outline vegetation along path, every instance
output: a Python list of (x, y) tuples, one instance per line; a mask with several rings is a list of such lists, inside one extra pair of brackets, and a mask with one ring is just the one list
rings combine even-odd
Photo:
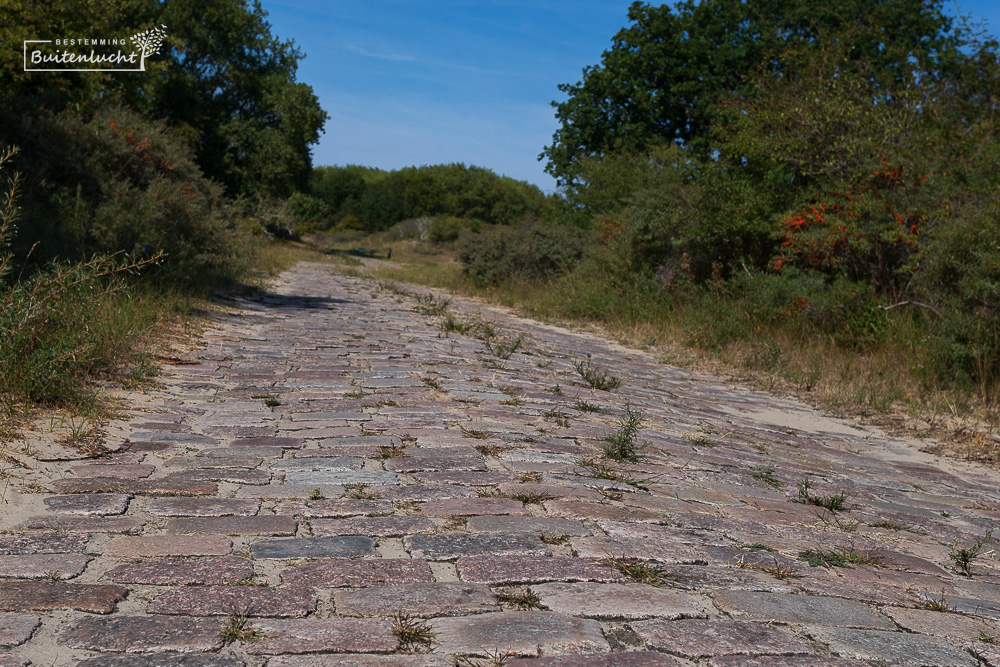
[(113, 455), (92, 461), (40, 461), (6, 489), (0, 524), (0, 665), (188, 666), (477, 665), (782, 665), (843, 667), (866, 664), (955, 666), (1000, 665), (1000, 562), (992, 529), (1000, 515), (997, 472), (919, 452), (915, 445), (824, 417), (808, 407), (667, 366), (601, 339), (528, 322), (430, 293), (336, 274), (324, 265), (301, 263), (203, 336), (189, 363), (174, 365), (114, 428)]

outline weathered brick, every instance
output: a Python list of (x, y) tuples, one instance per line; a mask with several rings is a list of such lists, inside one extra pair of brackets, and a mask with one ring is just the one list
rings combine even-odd
[(58, 496), (50, 496), (42, 499), (49, 511), (62, 514), (97, 515), (105, 516), (110, 515), (120, 515), (127, 510), (131, 496), (125, 494), (109, 493), (99, 493), (95, 494)]
[(0, 646), (8, 647), (21, 645), (29, 640), (37, 627), (41, 624), (41, 619), (36, 615), (20, 613), (0, 613)]
[(177, 652), (200, 652), (213, 651), (222, 647), (219, 619), (184, 617), (154, 616), (113, 616), (106, 618), (84, 618), (71, 623), (58, 637), (58, 643), (74, 648), (105, 652), (150, 653)]
[(0, 589), (0, 611), (47, 611), (59, 609), (72, 609), (94, 613), (105, 614), (115, 611), (117, 603), (125, 598), (129, 590), (121, 586), (108, 584), (98, 585), (65, 583), (61, 582), (5, 581)]
[(539, 612), (504, 612), (452, 618), (435, 618), (429, 622), (438, 644), (432, 651), (440, 653), (464, 654), (486, 656), (492, 651), (509, 652), (519, 656), (532, 656), (558, 654), (582, 654), (608, 652), (610, 647), (604, 637), (600, 624), (596, 621), (543, 611)]
[(181, 516), (204, 517), (229, 516), (255, 516), (260, 509), (260, 501), (249, 499), (215, 498), (154, 498), (147, 504), (147, 511), (152, 514), (160, 516)]
[(611, 582), (622, 582), (626, 580), (623, 575), (599, 559), (564, 557), (549, 557), (480, 555), (460, 558), (456, 563), (461, 580), (491, 585), (508, 584), (525, 584), (558, 581), (572, 582), (576, 581)]
[(471, 555), (484, 553), (499, 556), (518, 556), (523, 555), (544, 556), (551, 555), (550, 549), (535, 535), (513, 534), (446, 534), (444, 535), (412, 535), (404, 538), (404, 545), (415, 558), (422, 558), (430, 560), (449, 560)]
[(792, 634), (759, 623), (743, 621), (686, 619), (673, 621), (656, 619), (628, 624), (650, 648), (683, 656), (690, 659), (700, 659), (714, 656), (735, 655), (759, 656), (766, 655), (776, 655), (785, 656), (814, 654), (812, 647)]
[(123, 557), (190, 556), (221, 556), (230, 554), (231, 544), (229, 539), (219, 535), (196, 536), (176, 535), (157, 535), (153, 536), (127, 537), (113, 538), (105, 548), (109, 555)]
[(91, 658), (78, 662), (75, 667), (244, 667), (244, 662), (232, 656), (225, 655), (170, 653), (159, 653), (155, 655), (108, 655)]
[(343, 535), (398, 536), (411, 534), (436, 532), (437, 526), (431, 520), (423, 517), (393, 516), (373, 517), (338, 519), (315, 519), (310, 522), (314, 536)]
[(89, 536), (85, 534), (73, 533), (64, 533), (62, 534), (31, 534), (4, 536), (0, 536), (0, 554), (7, 555), (32, 554), (74, 553), (83, 552), (89, 540)]
[(327, 588), (350, 587), (355, 588), (429, 582), (434, 582), (434, 576), (430, 567), (426, 561), (414, 559), (367, 559), (356, 560), (318, 561), (287, 569), (282, 572), (282, 583), (293, 586), (310, 586), (318, 588)]
[(245, 645), (246, 653), (253, 655), (293, 654), (322, 652), (345, 653), (387, 653), (396, 649), (398, 641), (392, 631), (393, 623), (391, 619), (298, 619), (279, 621), (263, 620), (253, 623), (263, 631), (264, 639)]
[(55, 578), (62, 579), (69, 579), (80, 575), (91, 560), (89, 556), (78, 554), (31, 554), (27, 555), (0, 555), (0, 577), (27, 579)]
[(394, 510), (392, 502), (385, 500), (370, 500), (348, 499), (330, 500), (321, 500), (291, 501), (276, 503), (274, 510), (277, 515), (297, 516), (305, 518), (323, 517), (340, 518), (355, 516), (372, 516), (393, 514)]
[(304, 617), (316, 608), (316, 596), (301, 588), (273, 588), (262, 586), (199, 586), (171, 590), (159, 595), (148, 605), (147, 612), (153, 614), (204, 616), (227, 615), (235, 610), (248, 616), (279, 617)]
[(693, 618), (706, 618), (711, 604), (705, 599), (672, 590), (652, 587), (646, 584), (624, 583), (557, 582), (531, 586), (531, 590), (540, 597), (543, 605), (553, 612), (605, 620), (614, 619), (634, 620), (653, 617), (670, 619)]
[(166, 526), (168, 532), (183, 534), (246, 535), (291, 536), (295, 534), (297, 523), (293, 517), (266, 515), (264, 516), (233, 516), (182, 518), (168, 520)]
[(103, 575), (111, 581), (124, 584), (170, 585), (189, 585), (234, 584), (242, 580), (252, 578), (254, 574), (253, 562), (234, 556), (186, 560), (180, 561), (164, 561), (158, 560), (140, 563), (128, 563), (120, 565)]
[(439, 583), (415, 583), (411, 584), (377, 587), (370, 587), (356, 591), (339, 591), (334, 593), (334, 605), (338, 615), (352, 617), (390, 617), (397, 614), (426, 618), (438, 616), (453, 616), (502, 611), (488, 588), (479, 584)]
[[(637, 652), (608, 653), (588, 655), (569, 655), (539, 658), (535, 659), (514, 659), (504, 663), (505, 666), (514, 667), (676, 667), (680, 664), (668, 656), (657, 652), (642, 651)], [(781, 667), (786, 667), (784, 662)]]
[(425, 502), (421, 509), (425, 515), (432, 517), (486, 515), (521, 515), (525, 516), (530, 514), (521, 501), (505, 498), (455, 498)]
[(142, 479), (148, 477), (156, 471), (156, 466), (147, 464), (123, 465), (111, 465), (101, 464), (99, 465), (86, 465), (76, 466), (72, 468), (72, 472), (79, 477), (103, 477), (121, 479)]
[(146, 525), (146, 521), (133, 517), (109, 516), (80, 516), (43, 515), (31, 517), (17, 526), (17, 530), (51, 530), (81, 532), (124, 532), (139, 531)]
[(294, 539), (261, 541), (252, 545), (251, 550), (255, 558), (291, 559), (302, 558), (351, 558), (376, 555), (374, 542), (371, 538), (363, 536), (341, 536), (333, 537), (299, 538)]

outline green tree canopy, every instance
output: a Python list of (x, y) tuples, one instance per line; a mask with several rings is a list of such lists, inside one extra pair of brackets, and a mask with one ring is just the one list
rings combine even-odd
[(548, 159), (546, 170), (565, 186), (580, 176), (580, 159), (623, 151), (642, 151), (654, 143), (673, 142), (705, 155), (712, 151), (711, 128), (717, 117), (720, 102), (740, 95), (750, 75), (762, 70), (780, 74), (782, 52), (863, 25), (871, 29), (851, 31), (851, 58), (873, 62), (873, 69), (893, 78), (903, 64), (915, 59), (927, 73), (950, 67), (959, 59), (960, 36), (942, 10), (942, 0), (685, 0), (672, 7), (634, 2), (627, 13), (631, 24), (616, 35), (611, 48), (604, 53), (600, 64), (585, 68), (581, 82), (559, 85), (567, 100), (553, 103), (561, 126), (541, 156)]

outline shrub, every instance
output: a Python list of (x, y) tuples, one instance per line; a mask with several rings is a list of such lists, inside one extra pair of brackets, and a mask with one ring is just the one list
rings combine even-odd
[(464, 273), (475, 282), (482, 285), (494, 285), (509, 279), (540, 279), (556, 275), (571, 268), (583, 257), (584, 251), (583, 233), (577, 228), (559, 225), (547, 225), (537, 222), (511, 227), (494, 227), (466, 239), (459, 248), (459, 256), (464, 266)]
[(24, 241), (43, 241), (33, 256), (79, 260), (93, 255), (123, 253), (139, 260), (162, 254), (164, 261), (154, 273), (163, 281), (188, 287), (239, 278), (252, 258), (245, 233), (237, 230), (235, 210), (218, 185), (203, 176), (193, 160), (191, 150), (172, 135), (164, 123), (150, 121), (127, 109), (103, 105), (90, 116), (70, 113), (26, 119), (12, 132), (24, 138), (22, 169), (33, 188), (25, 193), (25, 229), (33, 232)]

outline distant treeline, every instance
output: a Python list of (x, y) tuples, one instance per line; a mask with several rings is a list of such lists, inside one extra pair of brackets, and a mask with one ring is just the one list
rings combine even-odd
[(458, 164), (411, 167), (390, 171), (361, 166), (326, 166), (313, 168), (308, 193), (296, 193), (287, 202), (287, 212), (298, 230), (326, 230), (336, 227), (358, 229), (371, 232), (383, 230), (403, 220), (422, 217), (441, 217), (465, 221), (468, 225), (491, 224), (510, 225), (530, 214), (539, 214), (546, 205), (547, 197), (534, 185), (497, 174), (489, 169)]

